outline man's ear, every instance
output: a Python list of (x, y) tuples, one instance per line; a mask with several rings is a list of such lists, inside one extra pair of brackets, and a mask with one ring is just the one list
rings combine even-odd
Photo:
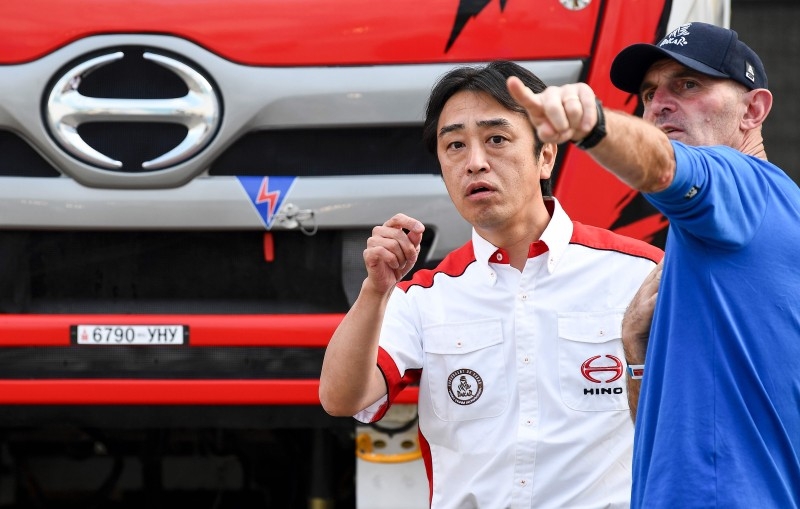
[(745, 94), (747, 109), (742, 120), (742, 126), (743, 130), (749, 130), (760, 127), (766, 119), (772, 107), (773, 101), (773, 97), (770, 91), (766, 89), (754, 89)]
[(540, 178), (542, 181), (550, 178), (554, 167), (558, 149), (556, 144), (552, 143), (545, 143), (539, 156)]

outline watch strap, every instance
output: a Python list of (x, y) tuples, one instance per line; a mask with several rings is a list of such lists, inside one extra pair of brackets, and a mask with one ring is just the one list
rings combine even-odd
[(579, 141), (574, 142), (577, 147), (582, 150), (590, 149), (596, 146), (607, 134), (606, 128), (605, 117), (601, 101), (596, 98), (597, 116), (597, 121), (595, 125), (585, 138)]

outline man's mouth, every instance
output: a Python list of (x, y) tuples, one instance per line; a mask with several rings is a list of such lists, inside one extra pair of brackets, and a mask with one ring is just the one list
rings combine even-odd
[(467, 191), (467, 196), (471, 196), (476, 195), (482, 193), (494, 191), (491, 187), (486, 184), (476, 183), (468, 186)]
[(663, 132), (669, 136), (671, 134), (677, 132), (682, 132), (682, 130), (674, 126), (670, 125), (661, 125), (663, 126), (659, 126), (659, 127), (662, 131)]

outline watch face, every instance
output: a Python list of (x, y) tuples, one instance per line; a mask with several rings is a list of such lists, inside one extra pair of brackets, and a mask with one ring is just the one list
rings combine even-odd
[(561, 4), (568, 9), (573, 10), (580, 10), (588, 6), (591, 2), (591, 0), (560, 0)]

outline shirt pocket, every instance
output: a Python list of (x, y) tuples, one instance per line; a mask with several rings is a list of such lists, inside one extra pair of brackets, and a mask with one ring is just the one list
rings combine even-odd
[(506, 369), (502, 324), (500, 320), (483, 320), (479, 321), (439, 325), (426, 328), (424, 332), (424, 347), (425, 351), (424, 376), (427, 380), (432, 408), (437, 417), (444, 421), (459, 421), (499, 416), (508, 406), (509, 393)]
[(619, 311), (590, 313), (584, 312), (562, 313), (558, 314), (558, 356), (560, 389), (562, 400), (567, 407), (580, 411), (615, 411), (628, 409), (625, 369), (626, 365), (621, 338), (621, 323), (624, 311)]

